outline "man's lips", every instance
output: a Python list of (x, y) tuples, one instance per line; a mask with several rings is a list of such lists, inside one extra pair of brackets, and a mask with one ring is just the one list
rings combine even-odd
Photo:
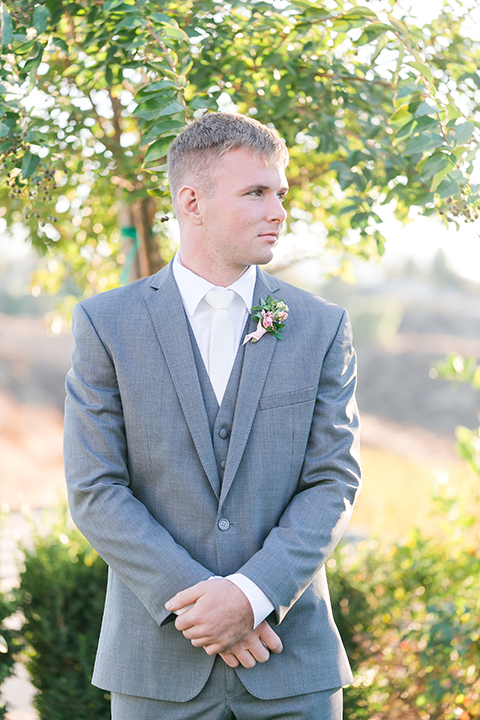
[(259, 234), (259, 237), (270, 238), (271, 238), (275, 241), (277, 241), (279, 236), (279, 233), (271, 232), (267, 232)]

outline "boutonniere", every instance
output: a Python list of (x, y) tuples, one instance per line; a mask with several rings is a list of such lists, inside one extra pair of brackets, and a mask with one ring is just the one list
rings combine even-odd
[(282, 333), (284, 328), (284, 322), (288, 316), (288, 306), (282, 301), (278, 301), (272, 298), (268, 295), (266, 302), (262, 297), (260, 306), (253, 306), (251, 310), (252, 319), (258, 320), (257, 328), (253, 333), (247, 334), (242, 344), (243, 345), (250, 341), (255, 344), (266, 332), (270, 333), (278, 339), (283, 339)]

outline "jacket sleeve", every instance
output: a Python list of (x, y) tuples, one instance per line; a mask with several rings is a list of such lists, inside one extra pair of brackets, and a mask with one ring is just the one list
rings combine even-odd
[(211, 576), (211, 572), (193, 559), (152, 516), (147, 509), (132, 493), (129, 487), (127, 447), (122, 405), (113, 362), (84, 308), (78, 304), (74, 310), (73, 327), (75, 342), (72, 354), (72, 367), (67, 375), (66, 386), (67, 395), (65, 410), (64, 455), (69, 504), (73, 520), (98, 553), (139, 599), (157, 622), (162, 624), (170, 615), (163, 604), (179, 591)]
[(359, 417), (355, 398), (356, 380), (356, 357), (352, 345), (351, 328), (348, 316), (344, 313), (333, 340), (324, 358), (305, 457), (296, 492), (285, 509), (277, 526), (270, 531), (261, 549), (237, 570), (255, 582), (273, 603), (278, 624), (282, 621), (289, 610), (312, 582), (329, 557), (348, 526), (357, 493), (362, 485), (359, 461)]

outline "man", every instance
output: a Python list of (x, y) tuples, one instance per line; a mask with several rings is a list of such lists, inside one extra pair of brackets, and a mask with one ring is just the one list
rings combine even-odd
[[(348, 320), (342, 309), (275, 279), (256, 267), (269, 262), (286, 214), (282, 203), (288, 188), (285, 172), (289, 154), (276, 133), (247, 116), (211, 113), (187, 126), (169, 150), (169, 175), (172, 197), (180, 228), (180, 249), (172, 263), (154, 276), (79, 303), (74, 313), (75, 346), (67, 382), (65, 460), (73, 520), (110, 566), (107, 596), (93, 683), (112, 692), (113, 720), (294, 718), (334, 720), (341, 718), (341, 686), (351, 681), (351, 672), (331, 613), (324, 564), (346, 528), (359, 484), (357, 411), (354, 396), (356, 367)], [(259, 307), (257, 320), (247, 319), (252, 306)]]

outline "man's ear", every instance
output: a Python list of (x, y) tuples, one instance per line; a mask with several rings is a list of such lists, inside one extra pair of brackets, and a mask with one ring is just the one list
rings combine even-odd
[(179, 191), (177, 197), (177, 202), (180, 215), (189, 222), (195, 225), (202, 225), (202, 218), (199, 205), (201, 191), (196, 186), (183, 186)]

